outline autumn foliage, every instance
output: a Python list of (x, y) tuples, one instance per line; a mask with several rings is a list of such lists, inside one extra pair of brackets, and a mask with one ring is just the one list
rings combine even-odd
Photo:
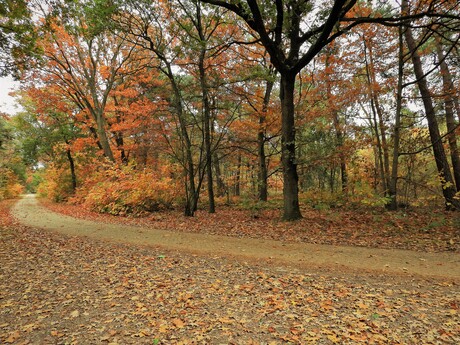
[[(289, 161), (296, 170), (291, 182), (297, 186), (302, 206), (339, 207), (354, 205), (386, 206), (455, 203), (455, 198), (442, 200), (445, 189), (458, 191), (457, 181), (449, 180), (440, 172), (432, 153), (431, 126), (426, 123), (423, 108), (415, 83), (407, 46), (396, 25), (378, 26), (373, 22), (361, 23), (345, 34), (341, 33), (304, 66), (295, 79), (293, 100), (295, 116), (291, 128), (296, 137), (288, 144), (282, 129), (281, 68), (257, 38), (257, 33), (246, 28), (236, 17), (218, 7), (202, 3), (126, 1), (109, 10), (91, 6), (46, 13), (36, 26), (43, 55), (24, 75), (22, 91), (19, 98), (24, 110), (15, 121), (18, 150), (26, 163), (29, 177), (8, 166), (0, 174), (10, 182), (3, 187), (2, 197), (15, 196), (20, 189), (16, 184), (32, 180), (39, 182), (38, 193), (55, 201), (71, 201), (100, 212), (138, 215), (170, 207), (181, 208), (189, 216), (205, 206), (214, 213), (214, 204), (251, 204), (255, 208), (269, 199), (275, 208), (281, 207), (281, 194), (286, 194), (284, 152), (287, 144), (295, 157)], [(456, 139), (458, 132), (458, 84), (457, 45), (434, 24), (416, 19), (412, 27), (423, 67), (432, 66), (431, 58), (436, 51), (434, 64), (426, 78), (433, 97), (441, 139), (453, 173), (458, 177)], [(387, 10), (371, 4), (358, 3), (350, 10), (341, 25), (347, 25), (354, 17), (384, 19)], [(437, 9), (454, 10), (447, 1)], [(425, 3), (410, 10), (425, 11)], [(449, 30), (451, 23), (447, 21), (443, 30)], [(309, 9), (299, 8), (303, 15)]]
[(17, 176), (12, 170), (5, 168), (0, 168), (0, 200), (7, 199), (16, 198), (22, 193), (24, 189)]
[(113, 166), (109, 165), (92, 174), (78, 190), (77, 196), (71, 198), (71, 202), (81, 203), (88, 208), (103, 213), (108, 213), (114, 215), (133, 215), (138, 216), (147, 213), (171, 208), (179, 202), (178, 186), (171, 176), (173, 172), (167, 166), (158, 171), (145, 168), (138, 169), (134, 166), (130, 165), (126, 166)]

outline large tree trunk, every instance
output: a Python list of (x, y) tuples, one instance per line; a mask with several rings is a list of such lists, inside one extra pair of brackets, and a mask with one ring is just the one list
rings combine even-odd
[[(113, 133), (115, 139), (116, 147), (120, 154), (121, 161), (123, 165), (127, 165), (128, 163), (128, 157), (124, 148), (124, 139), (123, 132), (121, 131), (117, 131)], [(117, 124), (121, 124), (122, 120), (120, 113), (116, 110), (116, 117)], [(113, 100), (116, 107), (118, 107), (119, 103), (117, 97), (113, 96)]]
[(283, 219), (288, 220), (295, 220), (301, 218), (298, 195), (298, 179), (296, 159), (295, 134), (294, 97), (295, 79), (295, 73), (281, 73), (281, 81), (280, 96), (282, 111), (282, 163), (284, 184), (283, 185), (284, 210)]
[(115, 162), (115, 160), (109, 141), (106, 130), (106, 122), (103, 113), (102, 109), (96, 109), (92, 111), (96, 124), (96, 129), (98, 140), (102, 148), (104, 156), (110, 160), (110, 161)]
[(196, 27), (200, 36), (201, 44), (198, 63), (200, 84), (201, 88), (202, 96), (203, 122), (204, 140), (206, 163), (207, 186), (209, 202), (208, 213), (215, 213), (215, 201), (213, 183), (212, 158), (211, 137), (211, 107), (209, 99), (208, 85), (207, 83), (205, 65), (206, 52), (205, 37), (202, 30), (203, 30), (201, 20), (201, 10), (199, 5), (197, 2), (197, 20)]
[(444, 100), (446, 124), (448, 132), (448, 139), (451, 159), (456, 187), (457, 191), (460, 191), (460, 159), (456, 133), (455, 131), (457, 126), (454, 113), (455, 106), (453, 96), (452, 98), (453, 87), (452, 78), (448, 67), (445, 61), (440, 39), (436, 40), (437, 55), (440, 62), (440, 66), (443, 83)]
[[(406, 40), (411, 56), (414, 72), (417, 79), (417, 83), (425, 109), (433, 151), (438, 172), (442, 187), (442, 191), (447, 209), (460, 209), (460, 201), (455, 198), (456, 191), (449, 166), (444, 149), (437, 121), (434, 107), (423, 69), (421, 60), (417, 51), (417, 47), (413, 37), (411, 28), (407, 26), (405, 33)], [(402, 3), (403, 12), (408, 13), (408, 0), (403, 0)]]
[(401, 118), (402, 100), (403, 78), (404, 66), (403, 37), (402, 27), (399, 27), (399, 42), (398, 65), (398, 82), (396, 98), (396, 103), (395, 120), (393, 136), (393, 149), (392, 168), (388, 188), (388, 192), (390, 200), (386, 206), (388, 210), (397, 210), (398, 206), (397, 199), (397, 190), (398, 172), (399, 158), (400, 136)]

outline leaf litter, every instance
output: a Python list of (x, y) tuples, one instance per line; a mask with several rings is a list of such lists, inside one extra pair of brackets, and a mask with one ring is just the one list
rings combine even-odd
[(187, 255), (161, 248), (126, 245), (62, 235), (21, 226), (7, 216), (3, 202), (1, 209), (0, 280), (0, 343), (11, 344), (238, 344), (277, 344), (282, 343), (305, 344), (455, 344), (460, 343), (460, 298), (458, 282), (447, 279), (430, 279), (328, 270), (312, 270), (270, 266), (261, 263), (224, 258)]
[(442, 211), (427, 207), (407, 209), (394, 212), (370, 208), (321, 210), (306, 208), (302, 210), (303, 218), (295, 222), (285, 222), (281, 220), (279, 210), (270, 209), (254, 211), (228, 207), (220, 207), (217, 213), (211, 214), (199, 209), (194, 217), (186, 217), (178, 210), (156, 212), (142, 218), (130, 218), (97, 213), (83, 208), (79, 205), (59, 204), (41, 201), (44, 206), (56, 212), (80, 218), (110, 223), (132, 225), (148, 228), (171, 230), (178, 232), (187, 232), (230, 236), (242, 238), (270, 239), (282, 241), (378, 248), (412, 250), (426, 252), (460, 252), (460, 218), (456, 212)]

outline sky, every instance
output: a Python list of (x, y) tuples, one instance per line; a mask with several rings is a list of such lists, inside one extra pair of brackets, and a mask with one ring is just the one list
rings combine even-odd
[(13, 97), (9, 96), (9, 93), (20, 87), (19, 86), (19, 83), (15, 81), (10, 77), (0, 77), (0, 112), (6, 113), (12, 115), (19, 111), (19, 109), (15, 100)]

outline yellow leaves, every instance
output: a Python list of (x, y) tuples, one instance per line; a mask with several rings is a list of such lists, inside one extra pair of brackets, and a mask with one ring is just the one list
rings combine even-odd
[(142, 338), (147, 337), (151, 335), (151, 332), (147, 329), (143, 329), (141, 330), (137, 333), (132, 335), (132, 337), (137, 337)]
[(70, 315), (71, 318), (75, 318), (79, 317), (80, 313), (78, 310), (75, 310), (71, 312)]
[(176, 199), (180, 190), (179, 186), (177, 185), (178, 181), (173, 181), (170, 177), (172, 173), (172, 168), (166, 164), (157, 171), (150, 169), (138, 169), (134, 166), (124, 166), (122, 167), (109, 165), (98, 169), (98, 173), (90, 172), (85, 185), (81, 189), (82, 201), (87, 208), (103, 213), (107, 213), (115, 215), (124, 215), (133, 214), (137, 216), (143, 215), (150, 212), (170, 207)]
[(169, 327), (167, 325), (163, 324), (161, 324), (158, 328), (158, 332), (160, 333), (164, 333), (162, 334), (169, 332)]
[(330, 334), (332, 335), (327, 335), (327, 338), (335, 344), (340, 342), (340, 339), (334, 334)]
[(25, 332), (30, 332), (40, 327), (38, 325), (34, 323), (29, 323), (31, 324), (28, 324), (24, 326), (23, 326), (22, 330)]
[(178, 318), (176, 318), (172, 320), (172, 324), (177, 328), (183, 328), (185, 325), (184, 321)]
[(370, 306), (364, 303), (360, 302), (361, 303), (357, 303), (357, 307), (360, 309), (368, 309), (369, 307)]
[(228, 317), (221, 317), (223, 318), (219, 318), (218, 321), (223, 324), (232, 324), (236, 321), (235, 320)]

